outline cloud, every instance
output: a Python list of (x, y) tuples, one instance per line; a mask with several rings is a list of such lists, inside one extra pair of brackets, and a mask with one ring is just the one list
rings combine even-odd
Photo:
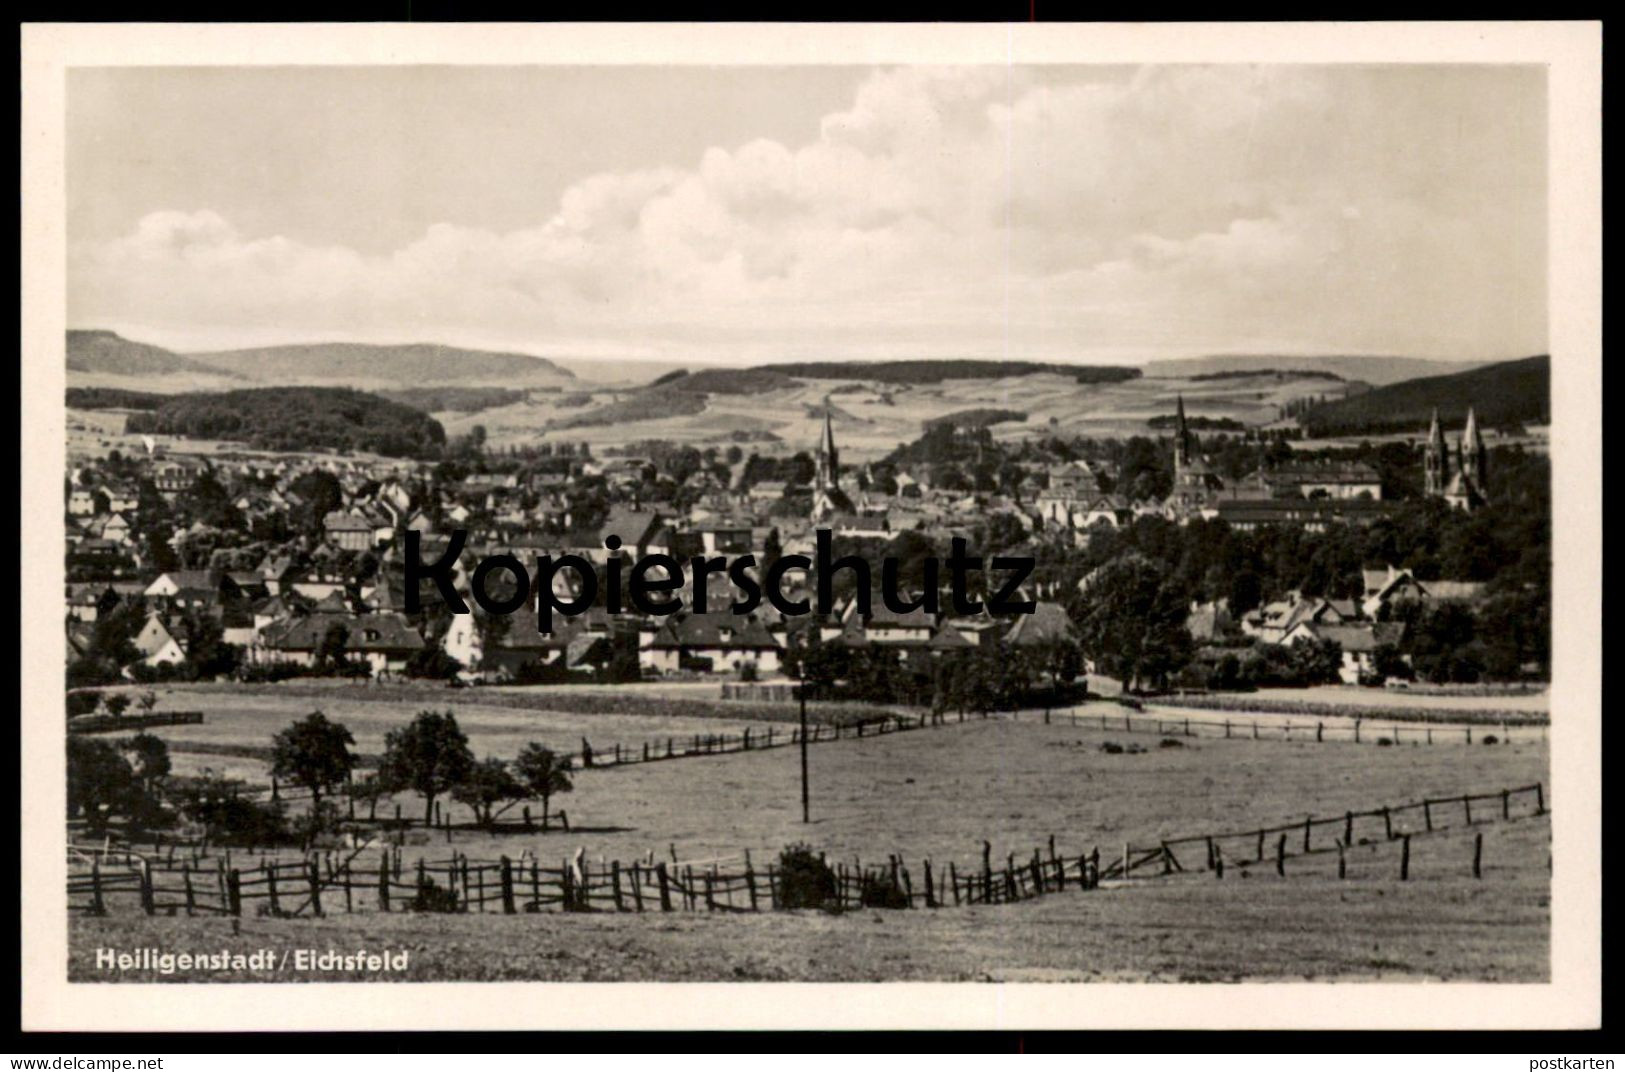
[[(1172, 68), (1069, 81), (1001, 68), (884, 70), (863, 81), (848, 109), (825, 116), (814, 139), (795, 147), (767, 139), (707, 151), (692, 166), (592, 175), (575, 184), (530, 227), (502, 234), (439, 222), (408, 245), (381, 256), (242, 232), (212, 210), (154, 211), (121, 239), (70, 248), (70, 316), (76, 324), (135, 324), (179, 338), (283, 330), (287, 337), (422, 338), (498, 343), (557, 353), (562, 345), (751, 360), (791, 354), (1030, 354), (1060, 357), (1229, 349), (1282, 341), (1307, 349), (1474, 353), (1544, 340), (1543, 229), (1523, 218), (1545, 201), (1504, 189), (1473, 192), (1508, 147), (1481, 132), (1443, 143), (1428, 134), (1440, 124), (1492, 121), (1473, 86), (1446, 85), (1439, 100), (1387, 91), (1380, 74), (1304, 68)], [(1396, 132), (1414, 138), (1396, 158)]]

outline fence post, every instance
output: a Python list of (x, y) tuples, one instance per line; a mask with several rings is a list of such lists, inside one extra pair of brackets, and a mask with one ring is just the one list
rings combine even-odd
[(1473, 859), (1473, 875), (1475, 879), (1482, 878), (1481, 867), (1483, 843), (1483, 834), (1480, 830), (1475, 836), (1475, 845)]
[(1543, 791), (1542, 783), (1536, 783), (1534, 787), (1535, 789), (1537, 801), (1537, 815), (1541, 815), (1545, 814)]
[(1099, 884), (1100, 874), (1100, 866), (1099, 847), (1095, 845), (1090, 855), (1090, 889), (1097, 888)]
[(97, 858), (93, 857), (91, 873), (92, 894), (91, 913), (96, 916), (105, 915), (105, 905), (103, 895), (99, 862)]
[(1473, 824), (1471, 805), (1472, 801), (1470, 795), (1463, 795), (1462, 801), (1464, 808), (1466, 826)]
[(1316, 739), (1317, 743), (1321, 743), (1323, 740), (1323, 723), (1317, 721), (1316, 728)]
[(188, 864), (183, 866), (183, 881), (185, 904), (185, 910), (188, 917), (192, 917), (195, 913), (195, 903), (194, 892), (191, 877), (191, 868)]
[(380, 911), (387, 913), (390, 909), (390, 893), (389, 889), (390, 869), (389, 850), (385, 849), (380, 862), (378, 889), (378, 903)]
[(1285, 849), (1287, 837), (1284, 832), (1278, 837), (1276, 852), (1276, 868), (1278, 876), (1284, 877), (1285, 873), (1284, 861), (1285, 859)]
[(1410, 853), (1410, 834), (1405, 834), (1402, 838), (1402, 855), (1400, 879), (1403, 881), (1408, 880), (1409, 875)]
[(1225, 719), (1223, 724), (1224, 726), (1224, 735), (1227, 740), (1231, 737), (1231, 727), (1230, 720)]
[(1387, 840), (1391, 841), (1394, 837), (1392, 826), (1391, 814), (1389, 806), (1382, 807), (1382, 815), (1385, 826), (1385, 836)]
[(1222, 846), (1214, 846), (1213, 863), (1213, 869), (1216, 876), (1216, 880), (1222, 880), (1224, 876), (1224, 861), (1222, 851)]
[(143, 859), (141, 864), (139, 880), (141, 904), (144, 912), (150, 916), (155, 915), (155, 906), (153, 884), (150, 861)]
[(672, 912), (672, 906), (669, 883), (669, 877), (666, 865), (663, 861), (656, 863), (656, 875), (658, 883), (661, 909), (664, 912)]
[(641, 865), (634, 862), (631, 867), (630, 877), (635, 911), (641, 913), (645, 911), (641, 885)]
[(1431, 832), (1433, 828), (1431, 813), (1431, 801), (1424, 799), (1423, 803), (1424, 811), (1425, 827), (1426, 831)]
[(925, 882), (925, 903), (928, 908), (938, 907), (933, 886), (933, 874), (930, 861), (927, 857), (923, 862), (923, 871)]
[(716, 906), (714, 896), (713, 871), (707, 869), (704, 873), (705, 894), (707, 911), (716, 911)]
[(512, 863), (508, 855), (502, 855), (500, 863), (501, 900), (503, 913), (509, 915), (516, 914), (516, 909), (513, 885)]
[(983, 900), (985, 904), (991, 901), (992, 893), (992, 878), (990, 858), (991, 846), (990, 841), (984, 840), (983, 845)]
[(564, 911), (574, 911), (576, 907), (573, 878), (570, 866), (569, 860), (565, 859), (561, 864), (561, 894)]
[(1261, 828), (1257, 833), (1257, 847), (1256, 854), (1258, 862), (1262, 863), (1265, 858), (1265, 831)]
[(1354, 743), (1360, 743), (1361, 739), (1360, 733), (1361, 723), (1360, 719), (1356, 718), (1354, 724)]
[(314, 859), (307, 862), (307, 873), (310, 890), (310, 902), (314, 916), (319, 917), (324, 915), (320, 897), (320, 876), (319, 865)]
[(273, 861), (266, 869), (268, 883), (270, 906), (273, 915), (280, 915), (280, 910), (276, 880), (277, 864)]
[(1344, 842), (1340, 840), (1337, 842), (1338, 858), (1338, 876), (1340, 880), (1346, 878), (1346, 869), (1345, 846)]
[(620, 861), (614, 860), (611, 866), (612, 891), (616, 912), (625, 911), (622, 894)]
[(539, 857), (532, 857), (530, 871), (533, 911), (540, 912), (542, 907), (540, 888)]
[(1345, 825), (1343, 842), (1352, 846), (1353, 840), (1353, 813), (1350, 811), (1345, 813)]
[(753, 868), (747, 856), (745, 876), (749, 897), (751, 912), (759, 911), (758, 896)]
[(954, 905), (957, 906), (961, 903), (959, 883), (956, 867), (953, 861), (950, 861), (949, 868), (949, 881)]
[(1308, 817), (1305, 821), (1304, 827), (1303, 850), (1304, 854), (1309, 854), (1311, 850), (1312, 817)]
[(240, 872), (234, 868), (227, 873), (228, 910), (233, 917), (241, 917)]

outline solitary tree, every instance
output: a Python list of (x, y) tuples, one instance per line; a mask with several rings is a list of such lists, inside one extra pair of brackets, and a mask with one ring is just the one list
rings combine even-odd
[(138, 697), (137, 701), (143, 712), (147, 714), (151, 713), (157, 702), (157, 696), (150, 690), (146, 690)]
[(273, 741), (273, 775), (306, 787), (312, 792), (313, 809), (320, 805), (322, 794), (347, 780), (355, 763), (349, 747), (355, 743), (350, 731), (341, 724), (328, 720), (322, 712), (317, 711), (277, 733)]
[(148, 733), (140, 733), (125, 742), (124, 751), (129, 757), (134, 776), (145, 791), (151, 794), (156, 792), (160, 782), (171, 773), (172, 766), (167, 745), (163, 739)]
[(80, 735), (70, 735), (67, 742), (67, 803), (70, 816), (82, 813), (92, 833), (105, 831), (110, 814), (127, 811), (136, 792), (135, 777), (129, 764), (113, 745), (106, 741), (90, 739)]
[(548, 829), (550, 814), (550, 800), (553, 795), (571, 792), (573, 788), (568, 759), (561, 757), (539, 743), (531, 742), (522, 750), (514, 764), (515, 772), (528, 794), (541, 800), (543, 805), (542, 828), (545, 833)]
[(408, 725), (392, 731), (386, 736), (384, 757), (380, 773), (386, 782), (414, 790), (425, 797), (425, 826), (432, 825), (434, 804), (437, 797), (463, 781), (473, 763), (473, 757), (466, 738), (450, 710), (443, 713), (423, 711)]
[(103, 703), (108, 712), (115, 717), (120, 717), (129, 706), (131, 701), (129, 696), (119, 693), (109, 693), (104, 698)]
[(451, 793), (454, 799), (470, 808), (481, 826), (489, 830), (495, 822), (497, 805), (526, 799), (527, 790), (514, 776), (503, 761), (492, 756), (472, 765), (464, 779), (451, 789)]

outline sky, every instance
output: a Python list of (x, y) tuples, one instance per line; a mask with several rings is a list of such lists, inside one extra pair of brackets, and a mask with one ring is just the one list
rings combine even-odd
[(67, 86), (68, 322), (186, 351), (309, 341), (439, 342), (564, 357), (633, 357), (730, 363), (900, 357), (1002, 357), (1102, 363), (1218, 353), (1355, 353), (1488, 361), (1546, 350), (1546, 82), (1539, 66), (1148, 66), (1144, 67), (470, 67), (73, 69)]

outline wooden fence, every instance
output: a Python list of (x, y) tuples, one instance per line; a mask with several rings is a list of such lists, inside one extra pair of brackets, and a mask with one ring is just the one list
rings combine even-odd
[(200, 711), (175, 711), (132, 715), (94, 715), (82, 716), (69, 720), (67, 727), (70, 733), (134, 732), (148, 727), (159, 726), (203, 724), (205, 715)]
[[(581, 853), (552, 867), (531, 855), (477, 861), (461, 854), (404, 866), (399, 846), (319, 853), (292, 860), (260, 858), (256, 867), (234, 866), (229, 853), (209, 860), (195, 851), (166, 861), (89, 846), (70, 852), (69, 910), (100, 916), (132, 904), (147, 914), (317, 916), (341, 912), (443, 911), (508, 914), (543, 911), (690, 912), (757, 912), (782, 907), (791, 893), (774, 864), (758, 871), (748, 856), (705, 862), (614, 861), (593, 866)], [(1226, 867), (1272, 862), (1283, 877), (1288, 857), (1336, 851), (1343, 877), (1345, 851), (1358, 843), (1402, 841), (1401, 879), (1409, 878), (1410, 837), (1548, 814), (1542, 786), (1536, 785), (1413, 802), (1254, 828), (1207, 832), (1114, 849), (1061, 854), (1053, 838), (1026, 858), (1010, 854), (996, 866), (987, 841), (978, 864), (935, 866), (927, 858), (915, 873), (895, 854), (882, 864), (828, 860), (835, 877), (828, 907), (937, 907), (1017, 902), (1075, 887), (1081, 891), (1147, 877), (1207, 869), (1222, 878)], [(1481, 874), (1481, 833), (1472, 862), (1474, 876)]]
[(1545, 740), (1549, 729), (1545, 724), (1522, 724), (1446, 726), (1415, 722), (1339, 718), (1308, 721), (1273, 721), (1281, 716), (1269, 715), (1271, 722), (1247, 718), (1208, 719), (1154, 715), (1125, 711), (1118, 713), (1081, 713), (1072, 709), (1039, 713), (1023, 712), (1017, 717), (1022, 721), (1042, 721), (1046, 724), (1167, 737), (1217, 737), (1239, 739), (1310, 742), (1348, 742), (1379, 745), (1506, 743)]

